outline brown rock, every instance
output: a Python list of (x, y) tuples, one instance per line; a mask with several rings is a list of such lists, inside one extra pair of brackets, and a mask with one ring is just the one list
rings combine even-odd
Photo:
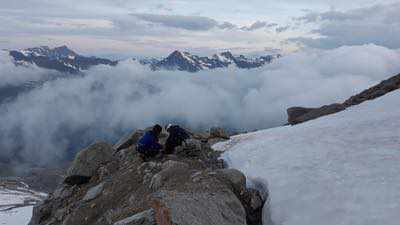
[(219, 127), (212, 127), (209, 132), (209, 139), (212, 138), (219, 138), (228, 139), (230, 138), (228, 134), (227, 134), (223, 128)]
[(329, 105), (323, 106), (319, 108), (311, 108), (293, 107), (288, 109), (287, 111), (289, 124), (293, 125), (301, 123), (318, 118), (324, 116), (331, 114), (332, 114), (345, 110), (344, 106), (340, 104), (333, 104)]

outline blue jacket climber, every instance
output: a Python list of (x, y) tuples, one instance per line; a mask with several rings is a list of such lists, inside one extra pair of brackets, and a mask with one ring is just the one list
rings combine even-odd
[(147, 131), (139, 140), (137, 146), (137, 151), (140, 153), (144, 154), (145, 156), (152, 157), (156, 155), (160, 152), (163, 147), (159, 142), (159, 136), (163, 128), (159, 125), (155, 125), (151, 131)]

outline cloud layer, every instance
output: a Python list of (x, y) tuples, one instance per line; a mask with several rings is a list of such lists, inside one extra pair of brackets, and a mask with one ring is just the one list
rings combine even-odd
[(166, 3), (159, 0), (134, 1), (87, 0), (83, 1), (73, 0), (44, 1), (36, 0), (16, 0), (12, 1), (3, 1), (0, 10), (0, 48), (22, 48), (43, 45), (53, 46), (66, 44), (79, 52), (120, 58), (144, 56), (164, 56), (177, 49), (193, 52), (204, 55), (224, 49), (234, 49), (243, 54), (253, 54), (267, 48), (279, 49), (284, 53), (296, 51), (302, 47), (330, 49), (346, 45), (358, 45), (371, 43), (395, 49), (400, 47), (399, 30), (400, 25), (398, 13), (400, 4), (394, 0), (379, 0), (366, 2), (365, 0), (343, 1), (312, 0), (308, 1), (301, 0), (294, 2), (287, 0), (266, 3), (261, 0), (246, 2), (238, 0), (204, 1), (173, 0)]
[(394, 3), (390, 4), (379, 4), (347, 11), (341, 11), (333, 10), (321, 13), (312, 12), (298, 19), (308, 24), (316, 24), (320, 26), (311, 32), (319, 37), (310, 38), (306, 37), (293, 38), (289, 40), (300, 42), (309, 47), (319, 48), (334, 48), (345, 45), (359, 45), (372, 43), (394, 49), (400, 48), (400, 36), (396, 34), (400, 33), (400, 14), (398, 13), (400, 9), (400, 3)]
[[(41, 87), (21, 95), (11, 103), (0, 105), (0, 150), (0, 157), (11, 157), (17, 148), (19, 157), (37, 163), (48, 163), (64, 157), (71, 151), (76, 151), (78, 147), (85, 145), (97, 138), (103, 138), (113, 141), (126, 131), (149, 126), (157, 122), (162, 123), (171, 122), (182, 123), (193, 128), (201, 129), (216, 125), (239, 131), (253, 130), (281, 125), (286, 122), (286, 108), (297, 105), (308, 106), (318, 106), (342, 100), (400, 71), (400, 54), (396, 51), (373, 45), (344, 47), (332, 50), (313, 52), (302, 52), (287, 56), (272, 64), (260, 69), (252, 70), (238, 70), (234, 68), (223, 70), (204, 71), (196, 74), (166, 71), (153, 72), (131, 61), (126, 61), (115, 67), (100, 66), (90, 70), (85, 77), (60, 79), (48, 82)], [(1, 59), (0, 71), (7, 67), (6, 60)], [(21, 71), (21, 76), (29, 76), (30, 71)], [(8, 76), (1, 73), (1, 77)]]
[(209, 30), (218, 26), (218, 22), (217, 21), (207, 17), (193, 16), (166, 15), (152, 14), (131, 14), (141, 20), (162, 25), (169, 27), (179, 28), (183, 29), (196, 31), (200, 30)]
[(28, 68), (23, 66), (15, 67), (14, 63), (10, 59), (7, 52), (0, 52), (0, 88), (7, 86), (17, 86), (26, 83), (27, 80), (32, 81), (38, 81), (46, 77), (48, 73), (48, 71), (43, 70), (33, 66)]

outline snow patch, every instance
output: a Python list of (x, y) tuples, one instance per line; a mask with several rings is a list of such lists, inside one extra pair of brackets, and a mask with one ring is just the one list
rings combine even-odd
[(380, 98), (350, 108), (345, 111), (295, 126), (288, 126), (271, 129), (235, 136), (229, 141), (224, 143), (219, 143), (213, 146), (216, 150), (225, 151), (224, 156), (230, 166), (242, 171), (249, 177), (267, 180), (271, 198), (270, 207), (272, 219), (277, 225), (363, 225), (376, 224), (395, 225), (399, 224), (400, 200), (400, 91), (395, 91)]
[(48, 196), (44, 193), (36, 192), (29, 189), (29, 186), (24, 183), (20, 182), (12, 181), (0, 181), (0, 225), (24, 225), (28, 224), (32, 216), (33, 206)]
[(30, 218), (31, 220), (32, 214), (33, 206), (27, 206), (29, 207), (25, 207), (6, 212), (0, 212), (0, 225), (25, 225), (29, 224)]

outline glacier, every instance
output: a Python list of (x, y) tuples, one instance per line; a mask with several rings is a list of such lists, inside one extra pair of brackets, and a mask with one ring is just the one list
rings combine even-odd
[(274, 225), (372, 225), (376, 224), (399, 225), (400, 213), (400, 91), (395, 91), (380, 98), (349, 108), (345, 111), (299, 125), (274, 128), (235, 136), (226, 142), (218, 143), (212, 147), (216, 150), (224, 151), (223, 158), (227, 161), (229, 166), (243, 171), (249, 179), (264, 180), (270, 192), (269, 206), (264, 208), (264, 220), (270, 213)]

